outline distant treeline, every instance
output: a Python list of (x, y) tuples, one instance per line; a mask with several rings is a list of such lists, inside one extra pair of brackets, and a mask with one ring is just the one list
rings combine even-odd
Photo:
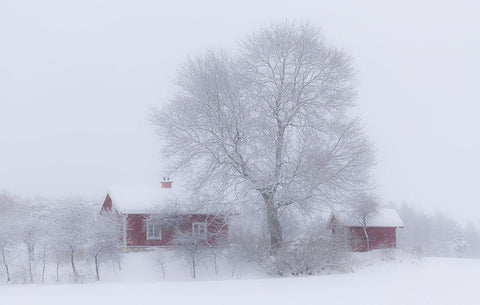
[(409, 205), (404, 203), (397, 209), (405, 225), (403, 229), (398, 229), (398, 247), (406, 251), (415, 253), (422, 256), (453, 257), (457, 257), (476, 258), (480, 257), (480, 233), (476, 227), (471, 223), (464, 226), (443, 213), (437, 212), (431, 215), (418, 211)]

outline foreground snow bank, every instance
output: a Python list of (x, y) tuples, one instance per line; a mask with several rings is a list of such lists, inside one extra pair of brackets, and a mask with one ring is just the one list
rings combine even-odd
[(306, 304), (316, 303), (369, 305), (382, 304), (437, 304), (480, 304), (480, 298), (478, 294), (478, 278), (480, 274), (480, 260), (460, 259), (429, 258), (413, 263), (388, 262), (362, 269), (354, 273), (294, 278), (205, 281), (187, 281), (131, 282), (70, 285), (18, 285), (0, 286), (0, 303), (11, 305), (34, 304), (38, 305), (49, 304), (90, 304), (148, 304), (155, 302), (166, 304)]
[(352, 270), (356, 270), (376, 265), (388, 263), (415, 263), (419, 261), (420, 257), (404, 251), (397, 249), (380, 249), (367, 252), (361, 252), (351, 253), (350, 262), (350, 266)]

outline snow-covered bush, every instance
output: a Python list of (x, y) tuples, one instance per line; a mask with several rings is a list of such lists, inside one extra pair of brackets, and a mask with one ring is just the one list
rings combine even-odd
[(286, 244), (273, 255), (269, 246), (268, 234), (264, 234), (265, 229), (258, 225), (248, 225), (251, 221), (255, 222), (255, 218), (250, 213), (244, 223), (240, 220), (232, 230), (230, 237), (232, 244), (231, 255), (235, 256), (237, 260), (245, 260), (261, 266), (268, 274), (284, 276), (310, 275), (315, 274), (349, 270), (349, 253), (346, 235), (341, 232), (333, 235), (322, 220), (316, 220), (304, 221), (303, 225), (298, 225), (298, 221), (284, 220), (287, 239), (283, 242)]
[(302, 238), (292, 241), (288, 246), (281, 249), (276, 256), (267, 261), (267, 267), (271, 273), (275, 273), (283, 276), (286, 275), (308, 275), (341, 271), (342, 272), (349, 270), (349, 254), (347, 241), (342, 234), (332, 234), (326, 227), (321, 227), (319, 230), (311, 231)]

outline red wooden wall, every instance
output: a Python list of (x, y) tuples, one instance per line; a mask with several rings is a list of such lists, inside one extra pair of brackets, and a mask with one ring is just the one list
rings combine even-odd
[[(392, 227), (371, 227), (367, 228), (367, 232), (369, 239), (370, 250), (379, 249), (392, 248), (396, 248), (396, 228)], [(352, 251), (361, 252), (367, 251), (367, 240), (364, 232), (362, 227), (347, 227), (350, 247)]]
[[(126, 214), (127, 228), (127, 247), (144, 247), (167, 246), (175, 246), (174, 242), (176, 229), (162, 226), (162, 239), (147, 239), (146, 226), (146, 221), (149, 215), (150, 214)], [(184, 215), (178, 215), (180, 227), (181, 234), (192, 235), (192, 224), (195, 222), (207, 222), (208, 238), (205, 243), (211, 246), (223, 246), (228, 235), (228, 228), (225, 218), (221, 216), (208, 214), (186, 214)], [(112, 203), (112, 199), (107, 195), (101, 208), (101, 212), (115, 210)], [(114, 211), (119, 217), (123, 216)]]
[[(141, 247), (164, 246), (175, 246), (174, 240), (175, 238), (176, 228), (171, 228), (162, 225), (162, 240), (157, 240), (147, 239), (146, 226), (146, 220), (149, 215), (147, 214), (128, 214), (127, 219), (128, 226), (127, 233), (127, 247)], [(207, 244), (214, 246), (219, 246), (227, 236), (228, 228), (223, 217), (206, 214), (191, 214), (187, 215), (179, 215), (179, 229), (184, 235), (192, 235), (192, 224), (195, 222), (207, 222), (208, 237)]]

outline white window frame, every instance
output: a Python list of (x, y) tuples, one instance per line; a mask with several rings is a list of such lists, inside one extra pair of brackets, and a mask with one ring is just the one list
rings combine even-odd
[[(146, 234), (147, 240), (162, 240), (162, 234), (161, 225), (160, 223), (152, 222), (147, 221), (146, 230)], [(158, 236), (152, 235), (150, 235), (151, 232), (156, 233), (155, 232), (157, 228), (158, 232)], [(153, 227), (152, 231), (149, 229), (152, 227)]]
[[(207, 222), (193, 222), (192, 225), (192, 236), (197, 239), (200, 240), (207, 240), (208, 234), (208, 227)], [(203, 232), (199, 229), (202, 227), (203, 228)]]

